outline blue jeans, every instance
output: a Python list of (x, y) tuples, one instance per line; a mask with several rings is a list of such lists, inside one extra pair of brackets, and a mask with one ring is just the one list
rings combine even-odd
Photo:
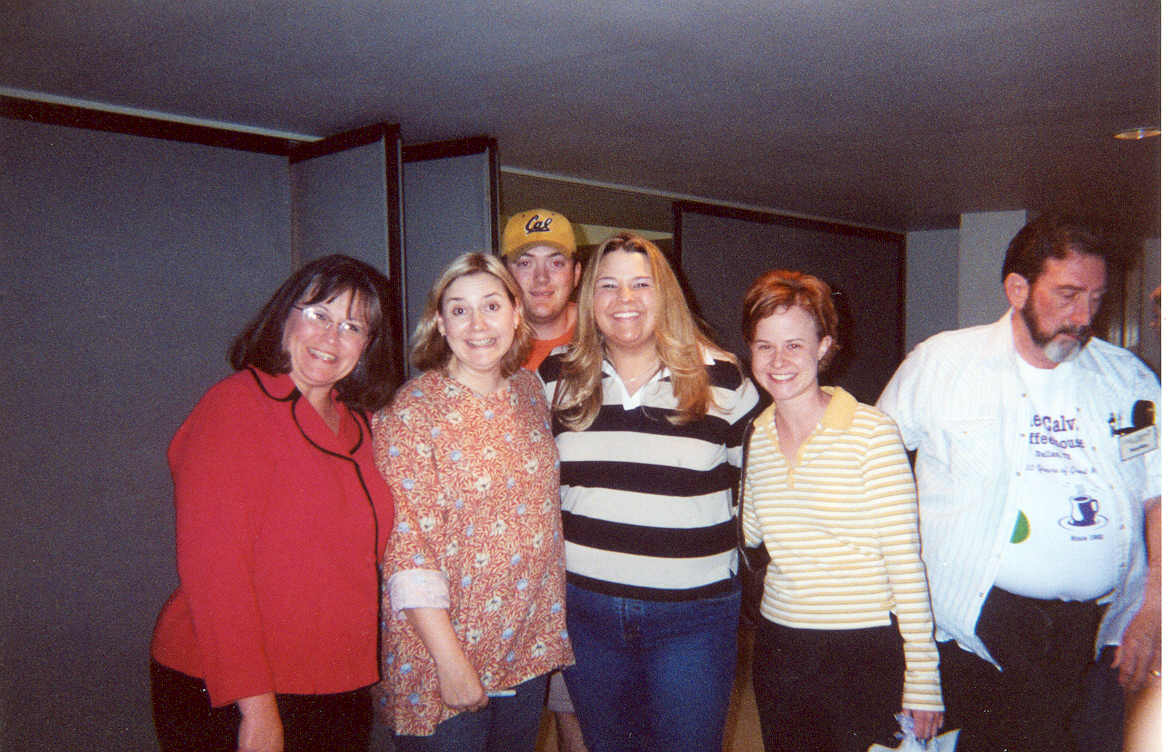
[(566, 601), (568, 629), (577, 663), (563, 671), (589, 752), (720, 752), (736, 664), (740, 592), (737, 586), (728, 594), (694, 601), (654, 602), (603, 595), (568, 584)]
[(515, 752), (521, 750), (534, 750), (537, 742), (548, 678), (545, 674), (517, 685), (515, 697), (491, 697), (485, 709), (474, 712), (462, 712), (440, 723), (431, 736), (396, 735), (393, 748), (384, 743), (384, 728), (375, 729), (373, 750), (390, 748), (396, 752)]

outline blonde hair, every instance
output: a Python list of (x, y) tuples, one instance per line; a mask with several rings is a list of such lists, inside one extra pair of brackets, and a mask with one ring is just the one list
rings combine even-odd
[(520, 322), (511, 345), (500, 364), (502, 377), (510, 377), (521, 368), (530, 351), (533, 334), (522, 309), (520, 288), (501, 260), (494, 256), (480, 253), (466, 253), (453, 260), (443, 271), (430, 289), (423, 313), (411, 338), (410, 361), (415, 368), (422, 371), (445, 368), (453, 354), (437, 325), (445, 293), (453, 282), (460, 278), (480, 273), (488, 274), (501, 282), (511, 303), (520, 314)]
[(679, 425), (703, 418), (715, 402), (705, 361), (706, 353), (715, 354), (736, 364), (736, 357), (720, 349), (701, 332), (690, 310), (681, 287), (665, 256), (655, 244), (633, 233), (622, 232), (606, 240), (591, 255), (579, 287), (577, 329), (570, 350), (564, 355), (553, 401), (553, 408), (564, 424), (572, 430), (587, 430), (598, 414), (603, 400), (601, 365), (605, 355), (602, 335), (597, 325), (594, 310), (594, 287), (602, 258), (612, 252), (642, 253), (646, 256), (658, 295), (657, 327), (654, 333), (657, 356), (670, 371), (670, 381), (679, 406), (669, 422)]

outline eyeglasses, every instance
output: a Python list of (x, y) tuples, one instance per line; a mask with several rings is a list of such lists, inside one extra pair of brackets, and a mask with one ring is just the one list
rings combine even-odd
[(325, 333), (335, 325), (337, 329), (339, 336), (347, 340), (355, 342), (364, 341), (368, 335), (366, 325), (350, 320), (335, 322), (323, 307), (315, 306), (304, 306), (294, 305), (293, 308), (300, 311), (304, 321), (311, 326)]

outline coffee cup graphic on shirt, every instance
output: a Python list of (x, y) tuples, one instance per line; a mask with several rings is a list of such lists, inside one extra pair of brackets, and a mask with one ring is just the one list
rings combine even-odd
[(1076, 496), (1070, 500), (1072, 524), (1079, 527), (1094, 526), (1099, 507), (1098, 499), (1083, 496)]
[(1068, 529), (1075, 528), (1079, 529), (1099, 527), (1107, 523), (1107, 518), (1099, 514), (1099, 500), (1086, 495), (1077, 495), (1069, 499), (1070, 515), (1059, 520), (1061, 526)]

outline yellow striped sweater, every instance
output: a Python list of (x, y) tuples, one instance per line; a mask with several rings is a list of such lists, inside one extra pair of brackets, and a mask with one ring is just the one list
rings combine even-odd
[(943, 710), (933, 623), (919, 540), (917, 503), (912, 474), (894, 422), (875, 408), (859, 403), (841, 387), (822, 387), (832, 398), (818, 426), (797, 452), (795, 465), (788, 464), (779, 447), (773, 404), (756, 419), (744, 484), (743, 523), (747, 545), (765, 541), (772, 560), (768, 568), (761, 610), (765, 618), (788, 627), (811, 629), (859, 629), (890, 624), (889, 612), (896, 614), (905, 647), (904, 707), (923, 710)]

